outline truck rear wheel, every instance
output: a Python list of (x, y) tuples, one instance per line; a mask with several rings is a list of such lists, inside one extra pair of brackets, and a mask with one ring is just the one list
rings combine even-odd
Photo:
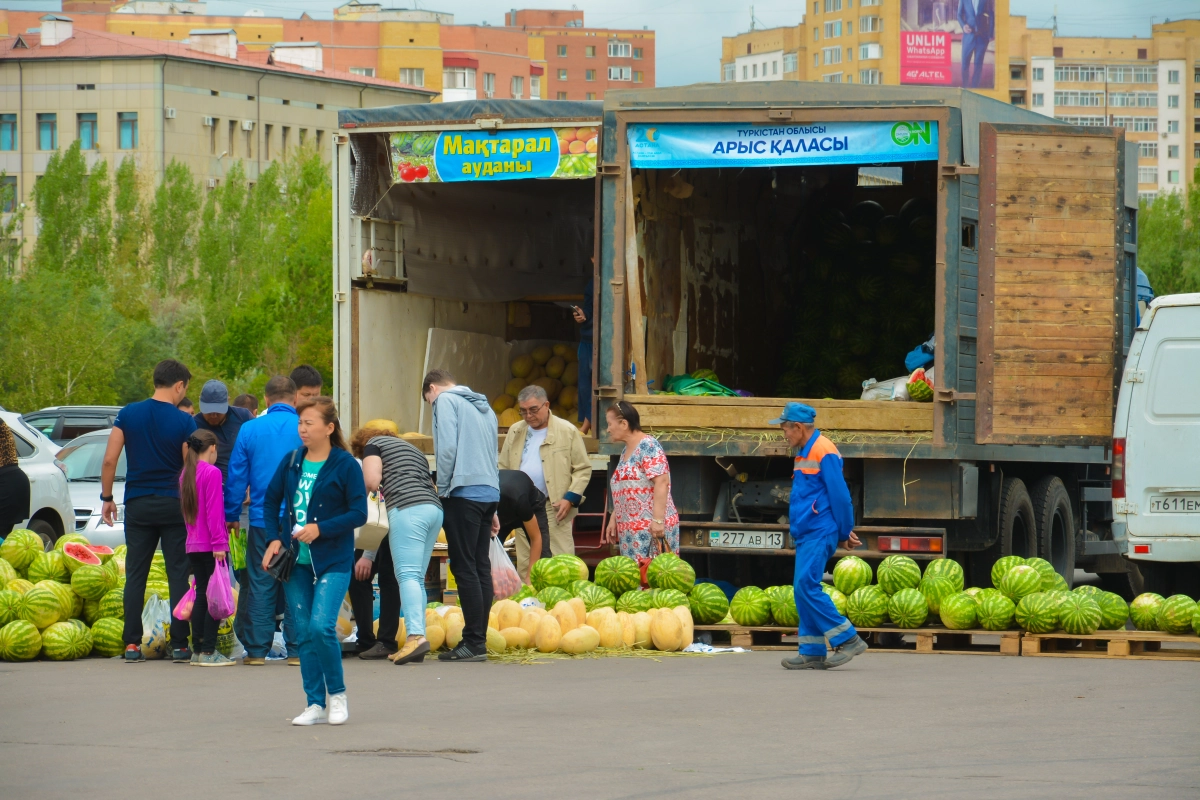
[(1023, 481), (1018, 478), (1006, 478), (1003, 483), (1000, 502), (998, 547), (1000, 556), (1014, 555), (1029, 558), (1038, 554), (1037, 525), (1033, 504)]
[(1038, 555), (1052, 564), (1054, 568), (1066, 581), (1069, 587), (1073, 582), (1075, 567), (1075, 542), (1073, 514), (1069, 495), (1061, 479), (1051, 474), (1039, 480), (1030, 492), (1037, 527), (1038, 545)]

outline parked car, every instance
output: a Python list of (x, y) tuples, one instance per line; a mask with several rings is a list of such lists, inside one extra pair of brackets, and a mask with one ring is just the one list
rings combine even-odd
[(28, 424), (41, 432), (56, 444), (62, 446), (76, 438), (92, 431), (110, 428), (120, 410), (120, 406), (60, 406), (46, 408), (26, 414), (22, 417)]
[(112, 527), (101, 521), (100, 482), (101, 468), (111, 428), (83, 435), (71, 441), (60, 451), (58, 458), (64, 465), (74, 512), (74, 530), (87, 536), (91, 543), (115, 547), (125, 542), (123, 523), (124, 512), (123, 499), (124, 484), (126, 476), (126, 456), (123, 450), (118, 463), (112, 490), (117, 507), (117, 515)]
[(74, 522), (74, 513), (64, 467), (56, 458), (59, 447), (40, 432), (24, 422), (18, 413), (0, 411), (0, 416), (13, 432), (18, 458), (18, 464), (30, 480), (30, 517), (18, 526), (32, 530), (41, 536), (47, 549), (64, 533), (72, 529)]

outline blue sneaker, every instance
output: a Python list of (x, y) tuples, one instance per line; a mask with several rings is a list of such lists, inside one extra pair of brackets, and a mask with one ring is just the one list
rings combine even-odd
[(129, 644), (126, 648), (124, 654), (125, 663), (136, 663), (145, 662), (145, 657), (139, 645)]

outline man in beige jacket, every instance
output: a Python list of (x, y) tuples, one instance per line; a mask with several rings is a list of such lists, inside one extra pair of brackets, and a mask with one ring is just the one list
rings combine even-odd
[[(540, 386), (531, 385), (522, 390), (518, 398), (518, 409), (524, 420), (510, 427), (499, 457), (499, 469), (519, 470), (526, 473), (547, 498), (546, 515), (550, 528), (549, 536), (551, 555), (574, 552), (572, 528), (574, 519), (593, 472), (582, 435), (571, 423), (552, 415), (547, 394)], [(529, 543), (525, 537), (518, 535), (516, 545), (518, 571), (524, 575), (529, 559)]]

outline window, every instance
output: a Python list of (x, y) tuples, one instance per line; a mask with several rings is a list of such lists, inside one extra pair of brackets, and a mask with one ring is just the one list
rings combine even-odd
[(0, 177), (0, 207), (4, 213), (11, 213), (14, 209), (16, 205), (17, 185), (17, 180), (16, 176), (6, 176)]
[(495, 94), (495, 79), (496, 77), (494, 73), (484, 73), (483, 80), (483, 86), (484, 96), (487, 98), (493, 98)]
[(834, 73), (823, 76), (823, 81), (830, 83), (842, 83), (842, 73)]
[(1023, 106), (1025, 103), (1025, 91), (1010, 92), (1010, 104), (1013, 105)]
[(299, 129), (298, 142), (300, 147), (303, 147), (305, 144), (307, 139), (308, 129), (302, 128)]
[(1137, 51), (1137, 56), (1138, 60), (1146, 60), (1148, 56), (1148, 49), (1139, 48)]
[(585, 72), (585, 81), (594, 81), (596, 74), (596, 70), (592, 69), (586, 69)]
[(853, 22), (848, 20), (845, 24), (846, 35), (853, 35), (854, 30), (853, 29)]
[(400, 68), (399, 82), (412, 86), (424, 87), (424, 68)]
[(280, 149), (281, 157), (286, 159), (287, 155), (289, 141), (290, 127), (286, 126), (281, 126), (281, 138)]
[(530, 76), (530, 99), (540, 99), (540, 86), (541, 76)]
[(751, 76), (757, 79), (758, 75), (758, 66), (756, 62), (755, 64), (751, 65), (752, 69)]
[(1158, 127), (1157, 125), (1158, 121), (1156, 117), (1141, 117), (1113, 116), (1111, 125), (1115, 127), (1120, 127), (1137, 132), (1157, 132)]
[(816, 67), (820, 65), (820, 54), (818, 53), (814, 53), (814, 67)]
[(722, 80), (727, 82), (736, 80), (736, 68), (735, 64), (723, 64), (723, 76)]
[(1180, 170), (1167, 170), (1167, 182), (1170, 184), (1178, 184), (1180, 181)]
[(778, 60), (774, 60), (771, 62), (772, 70), (772, 75), (778, 75), (778, 70), (779, 64)]
[(1044, 93), (1032, 93), (1032, 107), (1044, 107)]
[(859, 60), (879, 59), (882, 58), (882, 46), (878, 43), (869, 43), (860, 45), (859, 50)]
[[(1169, 120), (1167, 123), (1167, 133), (1180, 133), (1180, 124), (1178, 120)], [(1153, 123), (1153, 127), (1145, 128), (1149, 131), (1157, 131), (1157, 119), (1150, 118), (1149, 121)], [(1139, 128), (1135, 126), (1134, 131), (1139, 130)]]
[(876, 69), (859, 70), (859, 84), (877, 85), (882, 83), (882, 75), (880, 70)]
[[(1194, 132), (1200, 133), (1200, 118), (1194, 118)], [(1177, 133), (1178, 128), (1178, 124), (1176, 121), (1175, 126)]]
[(56, 150), (58, 145), (56, 113), (39, 113), (36, 117), (37, 124), (38, 144), (38, 149), (43, 151)]
[(262, 153), (263, 157), (269, 160), (271, 157), (271, 138), (274, 125), (266, 124), (268, 125), (264, 125), (263, 144), (263, 148)]
[(474, 89), (476, 85), (476, 77), (474, 68), (466, 67), (446, 67), (443, 71), (443, 89)]
[(17, 114), (0, 114), (0, 151), (13, 151), (17, 149), (18, 143)]
[(1200, 93), (1196, 93), (1194, 96), (1193, 105), (1194, 108), (1200, 109)]
[(1055, 58), (1059, 58), (1063, 57), (1064, 52), (1062, 47), (1053, 47), (1053, 55)]
[(632, 53), (632, 47), (630, 43), (626, 42), (613, 41), (608, 43), (608, 57), (613, 58), (630, 58)]
[(1104, 126), (1108, 124), (1105, 116), (1069, 116), (1057, 115), (1054, 117), (1063, 123), (1080, 126), (1091, 126), (1093, 127)]
[(1144, 202), (1147, 204), (1152, 204), (1155, 200), (1158, 192), (1150, 191), (1148, 192), (1139, 192), (1138, 194), (1139, 202)]
[(1139, 158), (1157, 158), (1158, 154), (1158, 146), (1157, 142), (1150, 141), (1152, 142), (1139, 142)]
[(567, 45), (557, 45), (557, 57), (567, 57)]
[(842, 51), (840, 47), (831, 47), (829, 48), (824, 48), (822, 52), (823, 56), (823, 63), (827, 65), (832, 64), (839, 64), (842, 60)]
[(1055, 106), (1062, 106), (1099, 107), (1103, 105), (1104, 97), (1104, 92), (1100, 91), (1056, 91), (1054, 97)]
[(596, 55), (596, 46), (585, 46), (585, 57), (590, 58), (594, 58)]
[(1167, 95), (1167, 108), (1178, 108), (1180, 107), (1178, 95)]
[(634, 60), (643, 58), (643, 48), (635, 47), (633, 50), (633, 56)]
[(814, 0), (813, 7), (814, 5), (813, 11), (814, 15), (819, 13), (819, 0)]
[(630, 81), (632, 78), (632, 71), (630, 67), (616, 67), (610, 66), (608, 69), (608, 79), (611, 81)]
[(592, 101), (596, 100), (596, 92), (587, 92), (585, 95), (585, 100)]
[(794, 53), (786, 53), (783, 58), (783, 70), (785, 74), (787, 73), (796, 72), (798, 69), (798, 54)]
[(567, 92), (561, 91), (556, 93), (556, 100), (567, 100)]
[(1055, 80), (1070, 82), (1105, 82), (1105, 68), (1101, 66), (1077, 65), (1064, 65), (1055, 67)]
[(747, 80), (749, 76), (748, 71), (749, 69), (747, 65), (743, 64), (742, 75), (742, 80)]
[(1200, 143), (1195, 143), (1194, 147), (1193, 158), (1200, 160)]
[(82, 91), (95, 91), (95, 84), (77, 84), (77, 90)]
[[(237, 120), (229, 120), (228, 125), (228, 133), (227, 150), (228, 154), (231, 158), (236, 157), (236, 143), (235, 139), (237, 127)], [(303, 140), (301, 138), (301, 144), (303, 144)]]
[(845, 57), (846, 61), (850, 62), (854, 60), (853, 55), (853, 47), (847, 47), (845, 53)]
[(842, 0), (824, 0), (824, 9), (825, 13), (837, 12), (842, 10)]
[(1156, 92), (1114, 92), (1109, 95), (1109, 106), (1118, 108), (1125, 107), (1152, 108), (1157, 107), (1158, 96)]
[(1157, 167), (1138, 167), (1138, 183), (1158, 183), (1158, 172)]
[(511, 95), (513, 99), (521, 99), (524, 95), (524, 76), (512, 76), (511, 81)]
[(567, 80), (567, 69), (559, 69), (557, 72), (557, 76), (558, 80), (563, 81)]
[(881, 32), (882, 28), (882, 18), (878, 16), (861, 16), (859, 22), (859, 33)]
[(879, 6), (882, 4), (882, 0), (860, 0), (859, 7), (868, 7)]
[(1044, 67), (1033, 67), (1032, 70), (1032, 80), (1037, 81), (1044, 81)]
[(1010, 66), (1010, 80), (1024, 80), (1024, 68), (1021, 66)]
[(77, 115), (77, 124), (78, 138), (80, 142), (80, 146), (82, 150), (98, 150), (97, 121), (97, 113), (81, 113)]
[(823, 30), (823, 35), (825, 39), (840, 37), (842, 34), (842, 22), (838, 20), (836, 21), (828, 22), (824, 23)]
[(1178, 159), (1180, 156), (1180, 149), (1179, 145), (1168, 145), (1167, 149), (1168, 151), (1166, 156), (1170, 159)]
[(813, 31), (813, 41), (816, 42), (820, 40), (820, 29), (814, 26)]
[(350, 73), (356, 75), (368, 77), (374, 77), (375, 73), (374, 68), (366, 67), (350, 67)]
[(633, 71), (633, 83), (640, 83), (644, 82), (644, 71)]
[[(1157, 67), (1132, 67), (1133, 77), (1133, 83), (1139, 83), (1150, 84), (1157, 83)], [(1144, 58), (1144, 55), (1139, 55), (1139, 58)], [(1144, 50), (1140, 50), (1139, 53), (1144, 53)]]
[(1168, 70), (1167, 75), (1167, 83), (1174, 85), (1180, 83), (1180, 72), (1177, 70)]
[(216, 118), (212, 118), (212, 123), (209, 127), (210, 149), (210, 154), (216, 155), (217, 139), (217, 132), (220, 120)]

